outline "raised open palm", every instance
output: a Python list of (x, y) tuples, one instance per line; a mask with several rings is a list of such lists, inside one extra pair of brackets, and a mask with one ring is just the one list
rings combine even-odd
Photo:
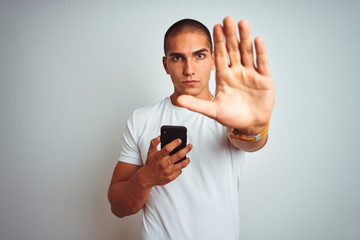
[(245, 133), (252, 134), (260, 132), (269, 123), (274, 103), (274, 91), (273, 82), (270, 74), (265, 46), (263, 39), (258, 37), (254, 40), (256, 56), (256, 66), (254, 62), (252, 43), (249, 21), (243, 20), (238, 23), (240, 38), (239, 42), (236, 33), (236, 25), (233, 17), (228, 17), (223, 20), (224, 26), (219, 24), (215, 26), (213, 35), (214, 43), (216, 74), (216, 90), (214, 99), (211, 101), (202, 100), (188, 95), (183, 95), (178, 98), (178, 102), (181, 106), (208, 116), (229, 127), (235, 128)]

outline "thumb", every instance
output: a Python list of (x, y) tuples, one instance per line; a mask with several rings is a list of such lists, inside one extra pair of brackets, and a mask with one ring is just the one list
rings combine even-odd
[(157, 136), (157, 137), (151, 140), (150, 143), (149, 149), (148, 153), (151, 153), (159, 151), (157, 150), (157, 146), (160, 142), (160, 136)]
[(200, 99), (194, 97), (189, 95), (182, 95), (177, 98), (177, 101), (180, 106), (188, 109), (205, 115), (211, 118), (215, 118), (216, 116), (216, 106), (214, 102)]

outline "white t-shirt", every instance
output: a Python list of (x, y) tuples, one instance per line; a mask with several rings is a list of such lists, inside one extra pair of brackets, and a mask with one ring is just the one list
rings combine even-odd
[(226, 128), (214, 120), (203, 115), (184, 108), (180, 108), (173, 105), (169, 97), (149, 107), (137, 109), (128, 121), (124, 134), (122, 150), (119, 161), (140, 165), (144, 165), (151, 140), (160, 134), (160, 126), (165, 125), (181, 125), (187, 128), (187, 142), (193, 144), (193, 148), (187, 155), (190, 159), (190, 163), (178, 178), (163, 186), (154, 186), (151, 191), (143, 209), (143, 237), (147, 240), (177, 239), (196, 240), (239, 239), (239, 196), (238, 192), (240, 172), (245, 152), (234, 148), (226, 136)]

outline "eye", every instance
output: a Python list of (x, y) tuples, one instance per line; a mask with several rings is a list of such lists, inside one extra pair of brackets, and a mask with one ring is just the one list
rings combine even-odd
[(178, 61), (182, 60), (182, 57), (180, 56), (175, 56), (171, 59), (174, 61)]
[(205, 58), (205, 54), (201, 53), (197, 54), (196, 58), (197, 56), (197, 59), (201, 59)]

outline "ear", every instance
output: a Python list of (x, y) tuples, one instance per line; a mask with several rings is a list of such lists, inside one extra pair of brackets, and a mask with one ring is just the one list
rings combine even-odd
[(214, 61), (215, 59), (214, 58), (215, 56), (213, 51), (211, 55), (212, 56), (211, 69), (212, 70), (214, 70), (215, 66)]
[(163, 66), (167, 74), (169, 74), (168, 67), (167, 69), (167, 64), (166, 60), (167, 60), (165, 56), (162, 58)]

